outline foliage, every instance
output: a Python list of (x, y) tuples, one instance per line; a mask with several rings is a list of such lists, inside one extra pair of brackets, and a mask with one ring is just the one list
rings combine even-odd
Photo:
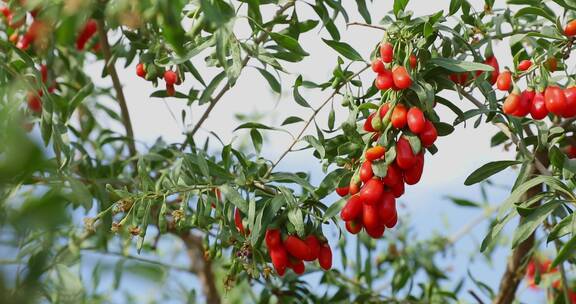
[[(497, 246), (508, 246), (521, 256), (511, 287), (514, 291), (537, 249), (553, 242), (557, 252), (549, 268), (534, 272), (538, 284), (541, 274), (558, 267), (545, 284), (554, 303), (568, 303), (572, 295), (576, 222), (573, 215), (576, 166), (570, 152), (574, 144), (574, 116), (551, 111), (543, 121), (509, 110), (510, 99), (521, 85), (541, 91), (557, 84), (567, 91), (574, 82), (568, 60), (574, 47), (574, 36), (566, 35), (563, 25), (574, 18), (575, 2), (567, 0), (549, 2), (509, 0), (505, 8), (496, 8), (494, 1), (486, 0), (484, 10), (475, 10), (467, 0), (453, 0), (434, 15), (415, 16), (408, 10), (409, 0), (395, 0), (391, 11), (375, 26), (366, 0), (355, 1), (359, 13), (369, 25), (383, 30), (381, 39), (373, 42), (371, 58), (362, 58), (360, 48), (341, 40), (342, 22), (353, 25), (342, 1), (210, 0), (10, 1), (2, 5), (0, 49), (0, 222), (7, 252), (15, 252), (15, 275), (2, 277), (1, 293), (8, 302), (113, 302), (97, 290), (102, 272), (113, 273), (114, 288), (118, 288), (124, 272), (158, 281), (175, 272), (190, 272), (199, 279), (206, 302), (217, 303), (226, 292), (232, 301), (277, 302), (457, 302), (466, 291), (438, 266), (437, 258), (447, 253), (457, 239), (442, 236), (413, 243), (413, 230), (403, 225), (386, 232), (381, 240), (371, 239), (367, 233), (349, 236), (338, 220), (347, 198), (331, 202), (335, 189), (359, 184), (365, 153), (372, 145), (384, 147), (387, 152), (369, 165), (375, 177), (384, 178), (401, 156), (400, 137), (407, 140), (410, 153), (431, 156), (441, 149), (423, 139), (408, 121), (409, 128), (396, 127), (394, 110), (402, 106), (419, 108), (440, 137), (450, 135), (460, 123), (493, 124), (501, 130), (492, 138), (492, 146), (515, 147), (516, 159), (489, 162), (471, 174), (464, 184), (490, 186), (489, 177), (512, 166), (520, 168), (508, 198), (498, 206), (496, 213), (485, 210), (492, 223), (479, 249), (489, 257)], [(222, 96), (235, 86), (247, 67), (256, 67), (262, 77), (258, 85), (267, 85), (278, 94), (289, 89), (295, 103), (310, 112), (308, 117), (289, 116), (278, 127), (248, 120), (232, 132), (249, 135), (252, 147), (222, 141), (214, 132), (202, 143), (196, 134)], [(172, 97), (189, 105), (206, 105), (206, 110), (181, 143), (166, 143), (162, 138), (149, 147), (136, 144), (117, 70), (138, 63), (137, 74), (159, 89), (149, 94), (151, 99)], [(340, 241), (328, 244), (343, 262), (328, 271), (314, 263), (306, 263), (307, 273), (320, 272), (320, 285), (330, 286), (325, 293), (289, 270), (283, 277), (273, 271), (266, 232), (274, 228), (303, 239), (313, 234), (326, 243), (324, 230), (339, 229)], [(315, 30), (335, 58), (331, 77), (316, 83), (299, 75), (293, 85), (281, 80), (289, 73), (288, 64), (298, 64), (310, 54), (299, 39), (302, 34)], [(410, 82), (403, 90), (382, 89), (378, 83), (360, 78), (381, 55), (380, 43), (391, 43), (394, 54), (393, 63), (386, 62), (385, 70), (404, 66)], [(512, 80), (502, 95), (493, 88), (499, 67), (491, 44), (508, 37), (515, 68), (523, 59), (533, 62), (526, 70), (511, 69)], [(322, 167), (326, 175), (320, 184), (313, 185), (308, 172), (277, 170), (277, 166), (288, 153), (306, 149)], [(267, 134), (287, 131), (286, 125), (302, 126), (287, 150), (276, 160), (263, 157)], [(184, 269), (158, 258), (163, 241), (177, 239), (185, 246), (192, 266)], [(90, 252), (120, 257), (114, 266), (99, 263), (92, 268), (91, 287), (79, 269)], [(101, 78), (111, 78), (112, 86), (95, 85), (87, 71), (88, 64), (102, 62)], [(442, 91), (454, 91), (474, 105), (474, 110), (440, 96)], [(503, 301), (503, 291), (493, 291), (469, 275), (484, 296)], [(454, 122), (441, 121), (435, 106), (445, 106), (458, 117)], [(347, 120), (338, 123), (333, 112), (339, 100), (348, 113)], [(325, 92), (327, 98), (319, 102), (309, 100), (305, 89)], [(520, 218), (507, 243), (502, 237), (507, 223)], [(320, 126), (315, 118), (330, 106), (327, 126)], [(454, 197), (454, 204), (468, 208), (482, 205)], [(181, 296), (192, 302), (201, 297), (187, 289)], [(200, 74), (198, 66), (209, 67), (213, 75)], [(249, 26), (249, 35), (241, 37), (237, 30)], [(79, 213), (84, 217), (84, 228), (77, 227)], [(181, 115), (183, 125), (191, 121), (185, 111)], [(310, 10), (314, 17), (307, 20), (301, 10)], [(182, 90), (183, 82), (192, 86), (187, 92)], [(124, 126), (121, 133), (112, 124)], [(535, 239), (537, 229), (543, 236)]]

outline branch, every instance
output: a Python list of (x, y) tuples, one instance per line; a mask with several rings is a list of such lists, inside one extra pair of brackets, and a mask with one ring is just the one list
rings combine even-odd
[(451, 245), (455, 243), (460, 239), (467, 234), (478, 225), (493, 214), (498, 208), (494, 205), (487, 208), (477, 217), (468, 222), (468, 223), (459, 230), (447, 238), (447, 245)]
[(272, 165), (268, 171), (266, 175), (267, 177), (278, 164), (292, 149), (300, 139), (308, 127), (322, 108), (327, 105), (345, 84), (359, 75), (371, 66), (367, 65), (359, 71), (354, 74), (339, 84), (323, 103), (316, 109), (314, 111), (310, 117), (309, 117), (304, 126), (296, 137), (289, 146)]
[[(214, 98), (212, 98), (208, 107), (203, 114), (192, 130), (187, 134), (187, 138), (186, 142), (182, 146), (181, 150), (184, 150), (189, 139), (193, 137), (201, 127), (202, 125), (207, 119), (215, 106), (232, 86), (227, 83), (218, 93)], [(263, 31), (254, 41), (255, 45), (257, 46), (261, 43), (266, 40), (269, 35), (269, 31), (273, 30), (271, 25), (267, 30)], [(276, 12), (273, 19), (277, 18), (279, 16), (290, 7), (294, 6), (294, 0), (288, 2), (279, 8)], [(246, 55), (241, 62), (241, 70), (246, 66), (251, 57), (250, 55)]]
[(211, 304), (217, 304), (221, 303), (220, 295), (215, 283), (215, 278), (210, 261), (205, 258), (204, 253), (204, 249), (202, 243), (202, 238), (187, 232), (187, 233), (178, 234), (186, 246), (188, 250), (187, 252), (190, 258), (191, 264), (190, 271), (195, 273), (198, 277), (202, 285), (203, 290), (206, 297), (206, 303)]
[[(493, 303), (496, 304), (505, 304), (512, 303), (515, 298), (516, 291), (525, 274), (527, 265), (526, 260), (531, 258), (535, 241), (535, 233), (533, 232), (530, 236), (516, 247), (509, 258), (507, 265), (506, 270), (501, 279), (499, 291)], [(541, 193), (542, 189), (542, 185), (537, 185), (526, 192), (524, 196), (524, 200), (527, 200)], [(547, 155), (545, 153), (537, 152), (534, 160), (540, 160), (546, 163), (548, 163)], [(531, 170), (533, 174), (539, 169), (535, 167)], [(540, 202), (536, 202), (530, 207), (534, 207), (540, 204)], [(521, 218), (519, 225), (522, 225), (525, 219)]]
[(104, 19), (98, 19), (98, 31), (100, 43), (105, 60), (105, 65), (112, 80), (114, 89), (115, 89), (117, 101), (120, 107), (121, 111), (122, 122), (126, 131), (127, 142), (130, 155), (132, 157), (136, 156), (137, 152), (134, 141), (134, 135), (131, 120), (121, 82), (120, 81), (114, 63), (116, 63), (111, 61), (112, 55), (107, 35), (107, 31)]
[(385, 31), (388, 30), (384, 27), (370, 24), (358, 22), (351, 22), (346, 24), (348, 25), (346, 26), (354, 26), (352, 25), (360, 26), (377, 29)]

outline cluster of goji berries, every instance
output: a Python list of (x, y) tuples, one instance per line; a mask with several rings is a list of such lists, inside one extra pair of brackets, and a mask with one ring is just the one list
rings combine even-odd
[[(292, 269), (297, 274), (302, 274), (306, 271), (304, 262), (311, 262), (318, 260), (320, 267), (325, 270), (331, 269), (332, 265), (332, 251), (327, 241), (324, 237), (318, 237), (313, 234), (308, 235), (304, 240), (295, 235), (287, 235), (283, 240), (281, 231), (278, 229), (267, 229), (265, 236), (265, 242), (273, 265), (277, 273), (282, 277), (288, 268)], [(243, 235), (249, 235), (250, 231), (244, 227), (243, 223), (242, 212), (236, 207), (234, 214), (234, 223), (239, 233)]]
[[(576, 87), (573, 82), (564, 88), (554, 84), (545, 86), (541, 85), (539, 89), (535, 89), (529, 86), (526, 90), (521, 91), (514, 81), (514, 76), (511, 71), (505, 70), (498, 75), (496, 85), (499, 90), (507, 92), (511, 91), (503, 103), (503, 112), (508, 115), (519, 117), (524, 117), (529, 114), (534, 120), (541, 120), (547, 117), (551, 113), (557, 116), (565, 118), (576, 117)], [(533, 63), (529, 60), (522, 60), (517, 67), (518, 77), (522, 76), (522, 72), (529, 70)]]
[[(28, 50), (31, 45), (37, 44), (44, 47), (48, 40), (51, 33), (51, 25), (43, 20), (39, 16), (42, 10), (41, 5), (32, 10), (23, 14), (16, 14), (7, 6), (0, 7), (0, 12), (4, 18), (9, 28), (13, 30), (9, 37), (9, 41), (16, 44), (16, 47), (22, 50)], [(94, 36), (97, 31), (98, 26), (96, 20), (90, 18), (83, 26), (76, 38), (76, 48), (80, 51), (84, 50), (86, 45)], [(98, 52), (100, 48), (100, 42), (95, 42), (92, 48), (93, 52)], [(27, 26), (28, 15), (32, 16), (32, 22)]]
[[(372, 63), (372, 70), (378, 74), (375, 80), (375, 86), (380, 90), (386, 90), (390, 89), (397, 90), (402, 90), (410, 87), (412, 83), (412, 80), (408, 72), (404, 66), (398, 65), (391, 69), (386, 66), (392, 64), (394, 53), (393, 46), (390, 42), (385, 42), (380, 45), (380, 58), (376, 58)], [(414, 69), (417, 65), (417, 59), (415, 55), (411, 53), (409, 60), (410, 66)]]
[[(141, 62), (141, 63), (137, 64), (136, 68), (136, 72), (137, 76), (147, 80), (154, 81), (158, 78), (161, 73), (158, 66), (152, 65), (148, 65), (148, 66)], [(165, 82), (166, 88), (166, 94), (169, 96), (174, 96), (176, 91), (175, 90), (175, 85), (181, 84), (181, 80), (178, 74), (171, 70), (166, 70), (163, 74), (163, 78)], [(152, 68), (147, 70), (147, 67)]]
[[(20, 30), (26, 24), (28, 13), (20, 14), (15, 14), (6, 6), (2, 6), (0, 10), (5, 19), (6, 24), (13, 30), (12, 34), (9, 36), (9, 40), (16, 45), (19, 49), (26, 50), (37, 38), (41, 36), (47, 25), (37, 18), (38, 10), (34, 10), (29, 13), (33, 19), (32, 23), (26, 28), (28, 29)], [(22, 36), (19, 32), (23, 32)]]
[[(26, 52), (32, 45), (41, 46), (48, 41), (51, 34), (49, 24), (41, 19), (42, 7), (39, 6), (34, 9), (23, 14), (15, 13), (7, 6), (0, 7), (0, 12), (11, 32), (9, 39), (16, 47)], [(76, 39), (76, 47), (80, 52), (84, 49), (86, 45), (94, 36), (97, 30), (97, 22), (93, 19), (89, 19), (84, 25), (80, 31)], [(36, 91), (29, 91), (27, 94), (27, 105), (29, 110), (36, 115), (42, 113), (42, 102), (43, 90), (40, 89)], [(47, 91), (52, 94), (59, 88), (54, 78), (50, 80), (48, 67), (43, 63), (40, 67), (40, 71), (42, 83), (48, 87)], [(99, 51), (99, 43), (95, 43), (92, 50)], [(27, 26), (28, 15), (32, 16), (32, 22)]]
[(328, 243), (323, 237), (319, 239), (316, 235), (312, 234), (308, 235), (304, 240), (295, 235), (287, 235), (283, 240), (281, 231), (278, 229), (267, 229), (265, 237), (265, 242), (273, 265), (278, 275), (283, 276), (288, 268), (292, 269), (297, 274), (302, 274), (306, 271), (304, 262), (311, 262), (318, 260), (320, 267), (325, 270), (331, 269), (332, 265), (332, 251)]
[[(403, 195), (405, 191), (405, 184), (413, 185), (419, 182), (423, 172), (425, 148), (432, 147), (438, 136), (436, 128), (432, 122), (426, 118), (424, 113), (418, 106), (418, 102), (409, 102), (402, 99), (394, 102), (386, 102), (381, 105), (378, 110), (370, 114), (365, 121), (363, 127), (364, 131), (372, 134), (368, 147), (365, 151), (360, 164), (347, 187), (336, 188), (336, 192), (341, 196), (349, 196), (340, 214), (341, 218), (345, 221), (347, 230), (353, 234), (357, 234), (364, 228), (368, 235), (374, 238), (381, 238), (386, 228), (394, 228), (398, 219), (396, 208), (396, 199)], [(404, 67), (398, 66), (391, 73), (384, 65), (393, 62), (393, 47), (389, 42), (383, 42), (380, 47), (381, 58), (377, 58), (372, 65), (373, 71), (378, 74), (375, 81), (375, 86), (381, 90), (391, 90), (398, 91), (410, 87), (412, 79)], [(411, 69), (417, 68), (417, 57), (411, 53), (409, 60)], [(391, 130), (388, 142), (381, 142), (382, 133)]]
[[(547, 274), (556, 273), (559, 269), (555, 268), (550, 269), (551, 261), (550, 259), (546, 259), (542, 261), (534, 256), (529, 262), (526, 269), (526, 276), (528, 280), (528, 284), (530, 288), (536, 289), (538, 284), (539, 278), (538, 280), (535, 278)], [(559, 283), (554, 281), (553, 285), (557, 285)]]

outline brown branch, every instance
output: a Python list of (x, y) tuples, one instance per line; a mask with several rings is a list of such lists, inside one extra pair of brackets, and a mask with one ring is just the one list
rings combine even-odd
[[(531, 258), (535, 241), (534, 231), (530, 236), (516, 247), (509, 258), (505, 272), (501, 279), (498, 293), (493, 303), (496, 304), (505, 304), (512, 303), (515, 298), (516, 291), (525, 274), (527, 265), (526, 261)], [(527, 200), (541, 193), (543, 189), (542, 185), (537, 185), (526, 192), (524, 196), (524, 200)], [(540, 152), (535, 152), (535, 160), (538, 160), (543, 163), (548, 164), (547, 154)], [(539, 169), (535, 167), (531, 170), (534, 175)], [(540, 204), (540, 202), (536, 202), (530, 207), (534, 207)], [(525, 221), (522, 217), (519, 224), (520, 225)]]
[(314, 111), (305, 123), (304, 127), (300, 131), (298, 135), (294, 139), (288, 147), (272, 165), (269, 169), (266, 175), (267, 176), (272, 173), (273, 170), (278, 164), (292, 149), (300, 139), (308, 127), (322, 108), (328, 104), (344, 85), (368, 69), (371, 65), (368, 65), (363, 68), (351, 76), (347, 79), (341, 82), (319, 107), (314, 110)]
[[(136, 156), (137, 152), (134, 140), (134, 134), (130, 116), (125, 97), (119, 77), (114, 64), (111, 60), (112, 54), (107, 35), (107, 31), (104, 19), (98, 19), (98, 31), (101, 47), (105, 60), (105, 65), (112, 80), (116, 94), (116, 98), (121, 110), (122, 122), (126, 131), (127, 142), (130, 155), (132, 157)], [(134, 169), (136, 170), (136, 165)]]
[[(226, 92), (230, 90), (232, 86), (227, 83), (211, 100), (209, 105), (199, 120), (191, 131), (187, 135), (187, 140), (181, 148), (182, 151), (186, 146), (188, 140), (194, 136), (208, 118), (215, 105), (219, 102)], [(271, 31), (273, 27), (269, 27), (253, 40), (256, 46), (265, 41), (269, 35), (269, 31)], [(290, 7), (294, 6), (294, 0), (291, 0), (279, 8), (276, 12), (273, 19), (278, 17), (285, 11)], [(252, 56), (246, 55), (241, 62), (241, 70), (246, 66)]]
[(385, 31), (388, 30), (384, 27), (370, 24), (358, 22), (351, 22), (346, 24), (348, 25), (346, 26), (351, 26), (353, 25), (360, 26), (377, 29)]
[(195, 273), (198, 277), (201, 283), (206, 299), (205, 303), (212, 304), (217, 304), (221, 303), (220, 295), (215, 283), (215, 277), (212, 268), (212, 263), (205, 258), (203, 245), (202, 244), (202, 238), (187, 232), (187, 233), (178, 234), (186, 246), (191, 263), (190, 271)]

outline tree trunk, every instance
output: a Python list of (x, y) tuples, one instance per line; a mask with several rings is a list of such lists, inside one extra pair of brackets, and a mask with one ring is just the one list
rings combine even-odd
[[(498, 293), (493, 302), (495, 304), (506, 304), (514, 302), (516, 292), (520, 283), (523, 279), (525, 275), (527, 264), (526, 260), (531, 259), (532, 251), (535, 241), (535, 236), (533, 232), (529, 237), (515, 248), (508, 260), (506, 270), (501, 279)], [(542, 185), (537, 185), (527, 191), (523, 198), (527, 200), (542, 192), (543, 188)], [(536, 156), (544, 166), (548, 167), (549, 161), (546, 154), (537, 152)], [(531, 174), (538, 174), (538, 171), (534, 165)], [(541, 203), (537, 201), (532, 207), (539, 205)], [(521, 217), (520, 222), (521, 223), (525, 220)]]
[(206, 303), (211, 304), (220, 304), (221, 302), (220, 295), (215, 283), (215, 278), (210, 261), (206, 260), (204, 256), (204, 250), (202, 244), (202, 239), (198, 236), (192, 235), (190, 232), (185, 234), (181, 234), (180, 236), (187, 248), (187, 252), (189, 256), (191, 265), (191, 272), (195, 273), (199, 280), (202, 286), (203, 292), (206, 298)]

